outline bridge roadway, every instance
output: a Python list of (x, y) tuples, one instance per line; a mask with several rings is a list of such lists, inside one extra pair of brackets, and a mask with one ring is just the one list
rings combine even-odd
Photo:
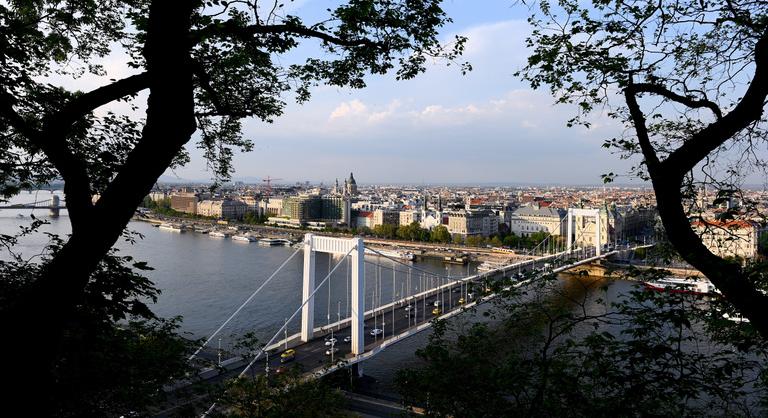
[[(486, 278), (492, 280), (514, 273), (531, 271), (537, 263), (542, 265), (565, 254), (559, 253), (549, 256), (517, 263), (469, 277), (454, 280), (442, 286), (366, 312), (365, 329), (365, 352), (358, 356), (351, 355), (351, 343), (343, 341), (350, 334), (348, 318), (336, 323), (314, 329), (316, 338), (306, 343), (299, 341), (299, 333), (268, 347), (270, 373), (278, 373), (281, 366), (296, 367), (308, 377), (320, 377), (331, 372), (368, 359), (389, 345), (411, 336), (429, 327), (435, 316), (444, 319), (459, 313), (462, 307), (468, 308), (494, 298), (496, 295), (477, 282)], [(198, 376), (202, 381), (214, 384), (238, 376), (250, 360), (237, 357), (223, 361), (220, 367), (204, 369)], [(651, 246), (645, 245), (637, 247), (626, 248), (604, 253), (598, 257), (586, 252), (579, 258), (576, 253), (566, 258), (567, 264), (550, 266), (547, 272), (555, 274), (626, 250)], [(187, 386), (191, 382), (180, 382), (168, 388), (170, 398), (166, 409), (155, 412), (155, 416), (170, 416), (180, 407), (190, 402), (190, 399), (176, 398), (174, 392)], [(326, 355), (326, 337), (330, 337), (332, 329), (337, 342), (334, 346), (340, 350), (334, 354), (332, 363), (330, 355)], [(264, 374), (267, 367), (266, 357), (262, 356), (249, 371), (248, 375)], [(286, 347), (296, 350), (296, 355), (293, 361), (281, 365), (280, 356)], [(432, 313), (436, 300), (440, 301), (440, 314), (436, 315)], [(515, 282), (511, 286), (518, 286), (529, 282), (532, 278)], [(383, 329), (382, 334), (374, 336), (370, 331), (376, 328)], [(463, 296), (465, 304), (459, 303)]]
[[(433, 289), (367, 311), (364, 330), (365, 340), (365, 353), (359, 356), (351, 355), (351, 342), (344, 342), (344, 338), (350, 336), (349, 318), (321, 327), (315, 328), (315, 338), (308, 342), (301, 342), (297, 333), (286, 340), (278, 341), (268, 347), (270, 372), (276, 372), (281, 365), (288, 367), (299, 367), (302, 372), (321, 376), (340, 367), (366, 360), (378, 352), (384, 342), (391, 343), (393, 338), (410, 336), (409, 331), (418, 332), (429, 326), (430, 321), (436, 317), (445, 318), (457, 313), (461, 306), (460, 299), (464, 297), (464, 305), (471, 304), (489, 293), (479, 286), (479, 282), (487, 278), (493, 280), (518, 272), (526, 273), (537, 265), (541, 267), (547, 262), (564, 254), (559, 253), (548, 256), (520, 262), (468, 277), (455, 279)], [(236, 357), (222, 362), (223, 374), (219, 368), (210, 368), (202, 371), (200, 377), (207, 381), (215, 381), (238, 375), (249, 361)], [(330, 355), (326, 355), (326, 338), (330, 338), (332, 332), (337, 341), (335, 346), (339, 351), (333, 355), (333, 362)], [(280, 355), (287, 347), (296, 350), (295, 360), (285, 364), (280, 363)], [(258, 370), (249, 370), (249, 374), (263, 374), (267, 365), (264, 355), (252, 366)], [(383, 329), (380, 335), (372, 335), (372, 329)], [(435, 308), (441, 309), (437, 315), (432, 312)], [(438, 300), (439, 306), (434, 304)]]

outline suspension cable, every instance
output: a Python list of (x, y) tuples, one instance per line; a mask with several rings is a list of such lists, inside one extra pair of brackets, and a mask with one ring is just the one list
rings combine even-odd
[(190, 361), (196, 357), (200, 352), (243, 308), (267, 285), (288, 263), (298, 253), (304, 249), (300, 247), (292, 254), (273, 272), (271, 276), (254, 291), (231, 315), (219, 326), (197, 350), (189, 357), (187, 361)]

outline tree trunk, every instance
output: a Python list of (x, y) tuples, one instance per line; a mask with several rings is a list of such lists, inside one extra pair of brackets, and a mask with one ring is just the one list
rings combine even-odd
[(750, 322), (764, 338), (768, 338), (768, 312), (765, 308), (768, 304), (768, 297), (759, 292), (749, 280), (741, 266), (737, 263), (725, 260), (711, 253), (702, 242), (701, 238), (692, 230), (688, 217), (682, 204), (682, 198), (680, 190), (682, 183), (682, 179), (672, 180), (672, 176), (656, 173), (652, 178), (658, 209), (669, 240), (684, 259), (700, 271), (722, 292), (723, 296), (737, 308)]
[[(75, 316), (77, 305), (82, 302), (85, 288), (90, 275), (120, 236), (142, 200), (191, 136), (195, 129), (192, 75), (190, 29), (193, 4), (155, 0), (151, 4), (144, 54), (151, 81), (146, 123), (141, 140), (130, 154), (125, 164), (97, 203), (85, 213), (75, 213), (76, 218), (86, 217), (88, 222), (73, 223), (72, 235), (60, 251), (44, 268), (39, 278), (27, 293), (2, 314), (0, 324), (6, 337), (2, 349), (3, 358), (10, 370), (6, 369), (6, 377), (14, 380), (6, 394), (10, 408), (31, 416), (55, 414), (51, 404), (56, 381), (55, 365), (58, 360), (58, 345)], [(20, 350), (24, 357), (19, 361)]]

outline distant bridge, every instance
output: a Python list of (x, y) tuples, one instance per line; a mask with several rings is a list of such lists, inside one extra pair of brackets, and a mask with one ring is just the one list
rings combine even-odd
[(62, 204), (63, 200), (57, 195), (53, 195), (50, 199), (27, 203), (4, 205), (0, 205), (0, 209), (49, 209), (49, 216), (54, 217), (58, 217), (61, 209), (66, 209), (66, 206)]

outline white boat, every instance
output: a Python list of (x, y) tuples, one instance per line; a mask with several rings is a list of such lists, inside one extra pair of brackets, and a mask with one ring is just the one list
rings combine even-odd
[(498, 263), (487, 261), (486, 261), (482, 263), (477, 267), (478, 272), (479, 271), (490, 271), (498, 269), (504, 266), (503, 265), (502, 263)]
[(209, 237), (218, 238), (225, 238), (229, 235), (225, 233), (220, 231), (212, 231), (208, 233)]
[(406, 260), (411, 261), (415, 260), (415, 256), (413, 253), (405, 251), (400, 251), (379, 249), (373, 250), (369, 248), (365, 248), (365, 255), (381, 256), (389, 258), (402, 259)]
[(159, 226), (159, 230), (160, 229), (176, 232), (183, 232), (186, 230), (186, 226), (183, 224), (176, 224), (164, 223)]
[(262, 246), (287, 246), (291, 245), (291, 241), (284, 239), (267, 238), (263, 238), (259, 240), (258, 239), (258, 244)]
[(723, 318), (734, 322), (741, 323), (749, 323), (750, 321), (749, 319), (742, 316), (741, 315), (731, 316), (726, 313), (725, 312), (722, 316)]
[(707, 279), (703, 277), (697, 278), (683, 278), (667, 277), (660, 279), (643, 282), (644, 287), (648, 290), (669, 292), (672, 293), (683, 293), (705, 295), (715, 293), (716, 289), (712, 283)]
[(247, 235), (243, 234), (245, 235), (236, 235), (232, 237), (232, 240), (236, 241), (247, 242), (255, 242), (258, 240), (255, 236)]

